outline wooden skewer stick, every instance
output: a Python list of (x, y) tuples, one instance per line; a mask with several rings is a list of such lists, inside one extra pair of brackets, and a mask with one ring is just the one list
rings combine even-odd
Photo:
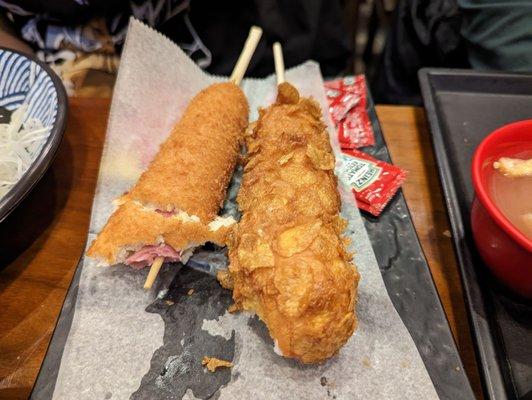
[(278, 85), (285, 82), (285, 69), (281, 43), (275, 42), (273, 45), (273, 51), (275, 68), (277, 80)]
[(250, 30), (243, 49), (238, 59), (230, 78), (230, 80), (237, 85), (239, 85), (244, 76), (252, 56), (261, 37), (262, 33), (262, 29), (256, 26), (252, 26)]
[(157, 257), (151, 266), (144, 285), (144, 289), (150, 289), (152, 286), (159, 272), (164, 261), (164, 257)]

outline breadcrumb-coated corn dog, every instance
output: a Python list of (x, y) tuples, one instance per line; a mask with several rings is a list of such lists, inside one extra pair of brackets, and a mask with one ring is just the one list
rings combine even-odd
[(239, 152), (244, 130), (248, 123), (248, 106), (247, 101), (241, 89), (233, 83), (218, 83), (210, 86), (194, 97), (188, 106), (182, 118), (174, 128), (168, 139), (162, 145), (159, 152), (126, 197), (165, 211), (178, 210), (197, 216), (204, 222), (208, 223), (215, 218), (223, 202), (228, 184), (233, 172)]
[(233, 289), (234, 308), (254, 311), (264, 321), (283, 356), (297, 359), (305, 363), (317, 363), (331, 357), (351, 336), (357, 324), (355, 308), (359, 275), (351, 261), (352, 257), (346, 250), (346, 242), (341, 236), (346, 223), (339, 215), (340, 203), (336, 179), (333, 172), (335, 163), (319, 105), (312, 99), (300, 99), (297, 90), (286, 82), (279, 86), (278, 101), (265, 110), (260, 110), (259, 120), (246, 138), (248, 154), (238, 201), (242, 214), (242, 219), (230, 235), (229, 244), (230, 271), (219, 276), (220, 283)]
[(195, 96), (149, 166), (132, 189), (118, 200), (120, 205), (88, 250), (87, 255), (110, 265), (122, 262), (139, 268), (150, 264), (155, 257), (161, 256), (170, 261), (177, 261), (184, 258), (185, 251), (190, 252), (190, 248), (209, 242), (223, 244), (229, 220), (217, 217), (239, 154), (240, 147), (248, 120), (248, 103), (241, 89), (233, 83), (218, 83), (210, 86)]

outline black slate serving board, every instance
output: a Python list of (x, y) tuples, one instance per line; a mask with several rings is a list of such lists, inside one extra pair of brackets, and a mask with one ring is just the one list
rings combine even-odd
[(520, 74), (482, 73), (464, 70), (432, 69), (422, 69), (419, 74), (423, 97), (432, 135), (433, 145), (453, 233), (454, 246), (461, 271), (462, 279), (477, 356), (480, 362), (481, 375), (485, 397), (493, 400), (518, 399), (532, 399), (532, 303), (510, 293), (492, 279), (476, 251), (470, 229), (470, 209), (474, 196), (470, 172), (473, 153), (483, 138), (500, 126), (519, 120), (532, 118), (532, 76)]
[[(363, 213), (365, 225), (371, 241), (390, 297), (415, 342), (438, 394), (441, 399), (455, 400), (475, 398), (461, 361), (426, 261), (419, 243), (403, 194), (400, 190), (378, 219)], [(227, 298), (227, 292), (218, 286), (213, 286), (214, 278), (209, 275), (183, 270), (176, 277), (164, 299), (157, 299), (147, 308), (146, 312), (156, 312), (162, 315), (165, 322), (165, 338), (163, 346), (152, 355), (152, 365), (160, 369), (159, 361), (166, 358), (156, 354), (169, 351), (169, 347), (177, 345), (165, 339), (177, 330), (190, 329), (179, 325), (178, 319), (173, 317), (176, 312), (194, 322), (194, 311), (189, 307), (181, 307), (179, 293), (184, 291), (183, 285), (199, 285), (196, 289), (206, 291), (211, 296), (216, 296), (222, 304)], [(64, 303), (59, 319), (32, 393), (31, 399), (48, 399), (52, 397), (63, 350), (74, 314), (81, 267), (78, 266)], [(375, 111), (373, 101), (368, 95), (368, 110), (376, 137), (376, 146), (362, 149), (379, 159), (390, 162), (390, 158)], [(146, 392), (146, 387), (155, 377), (148, 370), (139, 389), (131, 395), (133, 399), (158, 398), (155, 392)], [(205, 398), (210, 398), (221, 385), (227, 383), (227, 377), (221, 376), (219, 382), (203, 382)], [(228, 354), (229, 359), (235, 343), (219, 343), (219, 350)], [(223, 312), (223, 310), (214, 311), (208, 302), (199, 306), (208, 312)], [(185, 386), (198, 384), (193, 378), (179, 382)]]

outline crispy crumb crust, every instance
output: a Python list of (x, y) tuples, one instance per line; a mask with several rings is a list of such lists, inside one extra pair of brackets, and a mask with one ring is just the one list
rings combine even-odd
[(219, 276), (225, 287), (233, 288), (234, 310), (244, 309), (256, 312), (265, 323), (284, 356), (297, 359), (305, 363), (317, 363), (331, 357), (351, 336), (357, 324), (355, 309), (359, 276), (346, 249), (347, 242), (341, 235), (347, 223), (339, 217), (340, 201), (334, 169), (334, 158), (318, 104), (310, 99), (300, 99), (297, 90), (288, 84), (281, 84), (277, 102), (265, 110), (261, 110), (258, 122), (246, 137), (248, 156), (238, 200), (242, 213), (241, 221), (229, 236), (230, 277), (223, 274)]
[(95, 258), (108, 265), (113, 265), (123, 261), (122, 250), (136, 250), (147, 244), (154, 244), (165, 243), (177, 250), (187, 249), (192, 246), (198, 246), (207, 242), (211, 242), (223, 245), (230, 227), (222, 227), (215, 231), (211, 231), (207, 225), (200, 221), (188, 221), (178, 217), (168, 217), (143, 206), (137, 202), (128, 201), (122, 204), (110, 218), (100, 234), (93, 242), (87, 252), (87, 256)]
[(167, 140), (162, 144), (159, 152), (126, 197), (165, 210), (180, 209), (191, 215), (197, 215), (203, 222), (208, 222), (215, 218), (224, 199), (226, 190), (237, 161), (243, 134), (248, 122), (248, 106), (246, 98), (240, 88), (232, 83), (220, 83), (209, 86), (192, 99), (179, 123), (175, 126)]

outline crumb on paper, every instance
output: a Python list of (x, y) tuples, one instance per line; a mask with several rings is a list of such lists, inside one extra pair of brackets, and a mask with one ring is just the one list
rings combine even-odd
[(370, 359), (368, 357), (364, 357), (363, 356), (362, 361), (363, 366), (367, 368), (371, 368), (372, 366)]
[(455, 369), (457, 372), (461, 371), (461, 368), (458, 366), (457, 365)]
[(165, 303), (170, 306), (175, 304), (174, 303), (172, 300), (171, 300), (165, 300)]
[(192, 288), (188, 290), (187, 295), (190, 296), (194, 293), (194, 289)]
[(449, 230), (445, 230), (441, 233), (446, 237), (451, 238), (452, 236), (450, 231)]
[(207, 367), (206, 368), (211, 372), (215, 372), (217, 368), (223, 367), (230, 368), (234, 366), (231, 362), (213, 357), (204, 356), (202, 361), (202, 365)]
[(327, 384), (327, 378), (324, 376), (323, 375), (320, 379), (320, 382), (321, 386), (326, 386)]
[(505, 157), (501, 157), (499, 160), (493, 163), (493, 167), (502, 173), (503, 175), (511, 177), (517, 177), (532, 176), (532, 159), (525, 160), (521, 159), (517, 159)]

